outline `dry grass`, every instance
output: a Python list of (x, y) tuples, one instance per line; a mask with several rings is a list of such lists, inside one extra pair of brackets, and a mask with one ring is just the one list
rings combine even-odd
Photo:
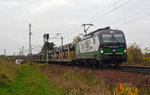
[[(46, 79), (50, 79), (47, 81), (52, 81), (64, 89), (65, 89), (65, 95), (117, 95), (115, 94), (114, 93), (115, 89), (117, 86), (117, 84), (110, 84), (110, 82), (106, 81), (104, 80), (106, 79), (99, 78), (94, 76), (94, 72), (90, 70), (88, 72), (87, 69), (85, 69), (80, 70), (79, 68), (70, 67), (57, 65), (52, 65), (53, 64), (49, 65), (38, 65), (34, 66), (36, 70), (37, 70), (44, 73), (48, 78)], [(147, 85), (148, 87), (142, 87), (142, 85), (137, 86), (137, 87), (139, 91), (137, 95), (141, 95), (142, 92), (142, 95), (148, 95), (150, 94), (150, 90), (148, 85)], [(134, 85), (130, 84), (123, 83), (121, 84), (125, 85), (130, 88), (131, 87), (132, 89), (132, 85), (134, 88)], [(119, 95), (126, 95), (124, 94), (116, 94)], [(100, 76), (102, 75), (97, 75)], [(148, 84), (150, 83), (146, 83)]]
[(88, 74), (84, 72), (77, 72), (77, 70), (72, 70), (68, 68), (69, 69), (58, 68), (54, 68), (57, 67), (52, 65), (50, 66), (45, 65), (47, 66), (40, 66), (36, 69), (41, 72), (42, 72), (47, 76), (49, 80), (54, 80), (55, 83), (65, 89), (66, 91), (65, 95), (112, 95), (113, 92), (112, 92), (113, 87), (106, 85), (108, 84), (104, 81), (102, 81), (95, 79), (93, 79), (91, 71), (88, 72)]

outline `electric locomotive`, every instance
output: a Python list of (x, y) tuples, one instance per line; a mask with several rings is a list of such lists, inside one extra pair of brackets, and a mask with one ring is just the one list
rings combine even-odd
[(76, 43), (75, 48), (75, 59), (78, 64), (92, 64), (106, 66), (111, 65), (116, 67), (117, 66), (127, 61), (127, 56), (126, 52), (127, 52), (126, 46), (126, 42), (124, 33), (120, 30), (112, 29), (109, 28), (111, 27), (105, 27), (107, 28), (102, 28), (92, 32), (84, 36), (81, 40)]

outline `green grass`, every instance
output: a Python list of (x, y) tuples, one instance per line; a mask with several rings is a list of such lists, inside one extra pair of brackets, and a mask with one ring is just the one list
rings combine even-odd
[(0, 88), (0, 95), (62, 95), (64, 94), (64, 90), (61, 89), (52, 82), (51, 81), (47, 81), (46, 77), (43, 74), (32, 69), (31, 67), (23, 65), (22, 67), (21, 65), (21, 70), (17, 77), (11, 82), (13, 83), (10, 83), (10, 85)]
[(6, 86), (8, 86), (18, 74), (20, 72), (20, 68), (19, 65), (14, 64), (14, 63), (7, 59), (3, 57), (0, 57), (0, 88)]

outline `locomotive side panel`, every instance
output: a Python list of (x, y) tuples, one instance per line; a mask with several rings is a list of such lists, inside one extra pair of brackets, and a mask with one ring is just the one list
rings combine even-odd
[(76, 48), (76, 59), (78, 59), (83, 60), (81, 59), (95, 60), (93, 59), (99, 60), (101, 57), (101, 53), (99, 52), (100, 48), (100, 43), (99, 36), (95, 36), (84, 40), (81, 40), (81, 41), (77, 43)]

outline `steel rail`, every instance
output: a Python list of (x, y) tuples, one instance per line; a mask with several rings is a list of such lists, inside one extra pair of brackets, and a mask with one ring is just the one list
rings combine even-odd
[(118, 70), (119, 69), (121, 71), (133, 72), (138, 73), (146, 74), (150, 74), (150, 67), (142, 66), (131, 66), (127, 65), (129, 66), (119, 66)]
[[(121, 65), (116, 68), (110, 67), (112, 66), (108, 67), (103, 67), (105, 68), (98, 66), (100, 67), (96, 67), (93, 65), (94, 66), (90, 66), (86, 65), (86, 67), (84, 64), (84, 66), (77, 64), (71, 65), (73, 64), (61, 63), (52, 63), (55, 64), (67, 66), (76, 67), (89, 69), (104, 70), (110, 70), (117, 71), (126, 72), (137, 73), (150, 75), (150, 67), (144, 66), (135, 66), (125, 65)], [(44, 63), (43, 61), (42, 63)], [(51, 64), (50, 62), (49, 64)]]
[(106, 68), (101, 67), (89, 66), (83, 66), (77, 65), (63, 64), (59, 63), (62, 65), (68, 66), (81, 68), (90, 69), (103, 70), (110, 70), (114, 71), (127, 72), (136, 73), (150, 75), (150, 67), (142, 66), (128, 66), (130, 65), (126, 66), (123, 66), (123, 65), (116, 68), (110, 67), (104, 67)]

